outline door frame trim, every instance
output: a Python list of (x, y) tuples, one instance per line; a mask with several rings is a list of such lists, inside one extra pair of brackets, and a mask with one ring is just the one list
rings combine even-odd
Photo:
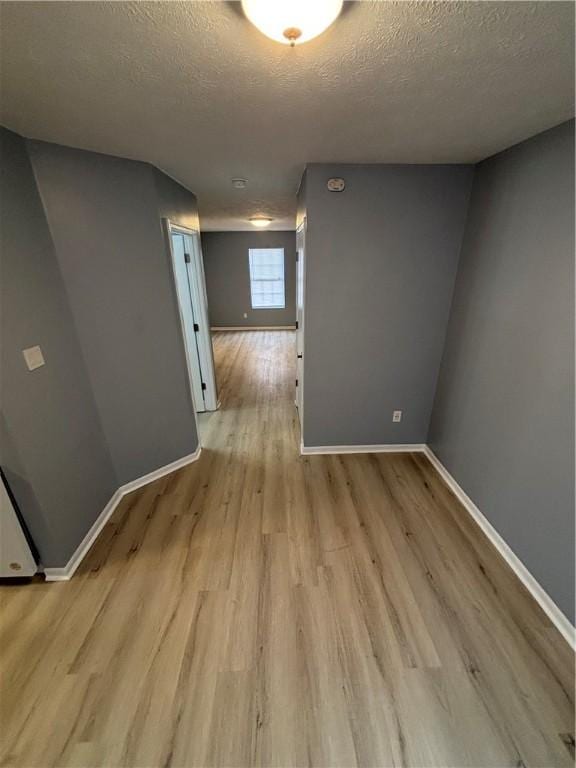
[[(295, 232), (296, 236), (296, 251), (298, 255), (298, 262), (296, 266), (296, 318), (298, 325), (295, 333), (300, 335), (301, 344), (302, 364), (299, 371), (297, 359), (296, 363), (296, 373), (298, 380), (297, 390), (295, 393), (295, 403), (297, 407), (301, 438), (302, 444), (304, 439), (304, 375), (305, 353), (305, 325), (306, 303), (306, 266), (307, 262), (306, 255), (307, 217), (303, 216), (302, 220), (297, 227)], [(300, 319), (298, 317), (298, 273), (301, 268), (302, 286), (302, 315)], [(301, 236), (303, 246), (301, 255), (298, 247), (299, 235)], [(296, 353), (298, 353), (298, 336), (296, 342)], [(298, 398), (301, 400), (298, 405)]]
[(192, 363), (189, 358), (186, 336), (176, 281), (177, 280), (174, 253), (172, 245), (172, 234), (182, 234), (196, 238), (198, 253), (191, 254), (191, 265), (195, 271), (198, 284), (200, 288), (199, 297), (201, 305), (200, 309), (204, 317), (206, 340), (206, 354), (202, 355), (201, 364), (205, 374), (206, 383), (205, 400), (205, 410), (212, 411), (218, 409), (218, 403), (210, 326), (209, 320), (206, 287), (199, 230), (184, 226), (173, 222), (168, 218), (163, 218), (162, 221), (167, 249), (170, 259), (172, 275), (172, 283), (180, 321), (181, 336), (187, 367), (189, 389), (195, 417), (199, 441), (200, 435), (196, 405), (192, 383), (191, 367)]

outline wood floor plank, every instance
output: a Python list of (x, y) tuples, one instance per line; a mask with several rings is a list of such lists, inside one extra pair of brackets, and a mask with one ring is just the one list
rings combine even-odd
[(422, 454), (299, 456), (299, 420), (294, 404), (294, 335), (289, 330), (215, 333), (214, 350), (221, 409), (200, 417), (203, 449), (200, 460), (125, 497), (70, 583), (48, 584), (37, 578), (30, 585), (0, 586), (0, 671), (2, 675), (0, 765), (14, 768), (251, 767), (273, 768), (383, 766), (422, 768), (563, 768), (574, 764), (574, 654)]

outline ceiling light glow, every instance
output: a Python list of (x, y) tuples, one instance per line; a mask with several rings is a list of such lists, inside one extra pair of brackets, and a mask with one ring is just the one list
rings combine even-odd
[(249, 219), (250, 223), (259, 228), (264, 228), (270, 225), (274, 218), (262, 216), (254, 216)]
[(242, 7), (247, 18), (264, 34), (275, 41), (292, 46), (308, 41), (324, 32), (336, 19), (342, 8), (343, 0), (242, 0)]

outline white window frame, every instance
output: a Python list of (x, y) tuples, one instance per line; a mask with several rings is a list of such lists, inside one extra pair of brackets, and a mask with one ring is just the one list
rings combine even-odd
[[(286, 309), (286, 303), (285, 269), (285, 249), (282, 247), (272, 247), (268, 248), (250, 248), (248, 252), (249, 262), (250, 296), (251, 294), (251, 308), (254, 310), (267, 310)], [(283, 304), (260, 306), (254, 304), (255, 299), (253, 291), (253, 284), (260, 281), (259, 279), (253, 277), (253, 272), (252, 253), (258, 251), (265, 251), (268, 250), (277, 252), (281, 250), (282, 256), (282, 269), (283, 273), (281, 278), (283, 294)], [(280, 282), (279, 277), (276, 281)], [(270, 282), (270, 280), (266, 280), (266, 282)]]

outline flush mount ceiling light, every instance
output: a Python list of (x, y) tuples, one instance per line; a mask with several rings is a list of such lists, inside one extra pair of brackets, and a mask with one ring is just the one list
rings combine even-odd
[(275, 41), (293, 46), (297, 43), (303, 43), (321, 34), (335, 21), (342, 8), (343, 0), (242, 0), (242, 7), (247, 18), (264, 34)]
[(274, 218), (262, 216), (254, 216), (249, 219), (250, 223), (259, 228), (264, 228), (270, 225)]
[(237, 189), (242, 189), (246, 188), (247, 184), (247, 180), (242, 178), (233, 178), (231, 181), (234, 188)]

